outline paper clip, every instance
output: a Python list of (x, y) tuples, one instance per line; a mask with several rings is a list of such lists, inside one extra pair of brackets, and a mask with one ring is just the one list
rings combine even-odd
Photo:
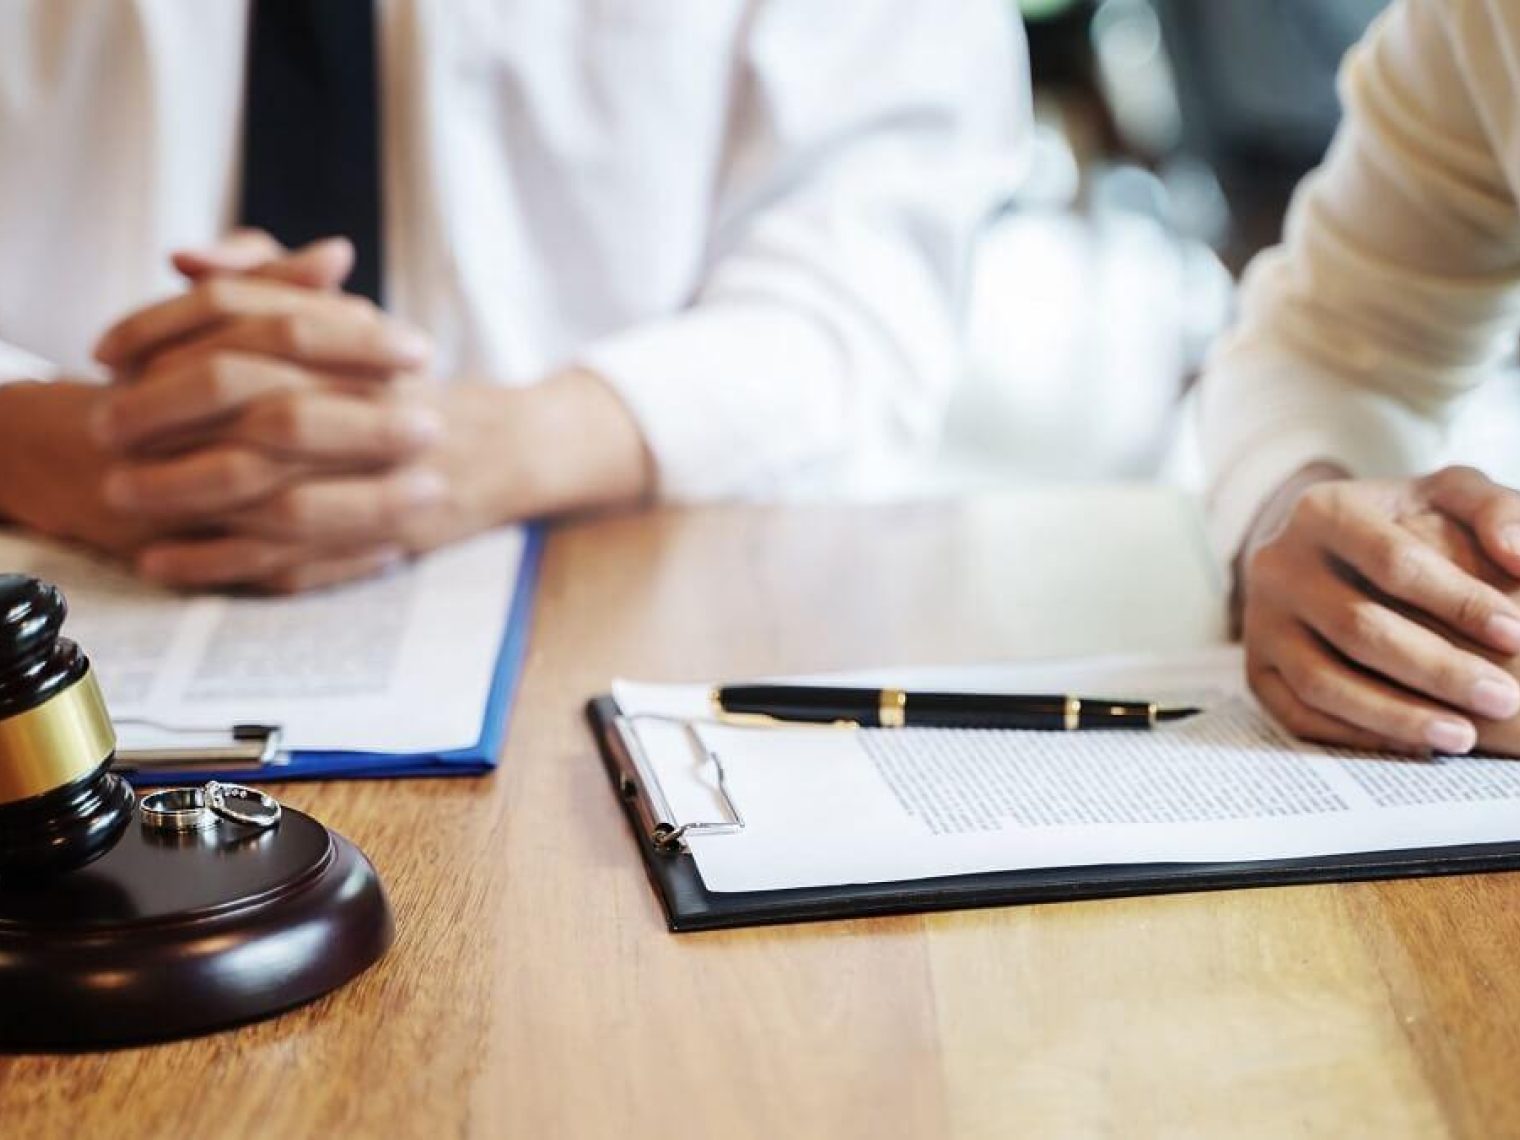
[[(744, 819), (728, 788), (726, 771), (719, 755), (702, 741), (692, 721), (677, 717), (646, 713), (617, 717), (615, 722), (631, 765), (623, 768), (619, 780), (619, 793), (634, 804), (647, 838), (657, 849), (669, 852), (687, 850), (687, 836), (734, 834), (745, 830)], [(699, 761), (712, 765), (716, 778), (717, 791), (727, 818), (713, 821), (680, 821), (676, 819), (657, 776), (649, 762), (635, 725), (645, 721), (675, 725), (683, 729)]]

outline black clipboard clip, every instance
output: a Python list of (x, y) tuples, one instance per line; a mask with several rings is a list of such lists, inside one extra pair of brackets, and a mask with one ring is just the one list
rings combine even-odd
[(118, 748), (112, 767), (114, 771), (144, 775), (192, 773), (200, 771), (231, 772), (252, 771), (279, 764), (283, 758), (283, 729), (277, 725), (243, 723), (220, 729), (168, 725), (144, 718), (119, 718), (115, 723), (119, 726), (135, 726), (151, 729), (154, 733), (188, 738), (183, 745), (159, 745), (141, 748)]
[[(696, 729), (696, 722), (683, 718), (650, 713), (616, 716), (614, 721), (629, 763), (619, 765), (618, 794), (632, 806), (649, 841), (659, 851), (678, 854), (689, 850), (685, 839), (690, 835), (719, 835), (740, 833), (746, 828), (744, 818), (728, 787), (726, 770), (720, 756), (702, 740)], [(675, 816), (637, 730), (637, 722), (652, 722), (676, 726), (682, 729), (699, 764), (711, 765), (716, 775), (716, 789), (727, 819), (711, 821), (679, 821)]]

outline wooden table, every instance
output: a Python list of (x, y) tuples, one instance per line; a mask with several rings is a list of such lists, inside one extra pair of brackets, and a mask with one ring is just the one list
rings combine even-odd
[(562, 527), (550, 543), (527, 668), (501, 770), (486, 780), (287, 786), (278, 793), (359, 842), (383, 872), (400, 922), (398, 944), (381, 964), (341, 993), (269, 1023), (181, 1044), (98, 1055), (0, 1059), (0, 1136), (835, 1137), (1238, 1135), (1520, 1135), (1520, 880), (1512, 875), (1175, 896), (680, 936), (668, 935), (581, 718), (581, 702), (618, 674), (667, 679), (1204, 644), (1221, 632), (1194, 535), (1175, 500), (1143, 491), (1092, 491), (947, 505), (718, 509), (599, 520)]

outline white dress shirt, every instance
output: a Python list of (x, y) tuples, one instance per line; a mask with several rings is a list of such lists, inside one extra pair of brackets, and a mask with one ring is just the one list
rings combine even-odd
[[(1027, 76), (1017, 24), (996, 0), (381, 0), (386, 293), (390, 308), (434, 334), (442, 377), (526, 385), (569, 363), (592, 367), (619, 391), (652, 446), (664, 495), (679, 498), (765, 493), (933, 433), (958, 364), (957, 298), (970, 236), (1014, 176), (1028, 120)], [(0, 378), (94, 374), (90, 347), (107, 323), (181, 286), (165, 263), (171, 249), (208, 243), (234, 223), (246, 9), (240, 0), (0, 0)]]
[(1520, 322), (1520, 7), (1511, 0), (1402, 0), (1386, 12), (1344, 64), (1340, 83), (1346, 119), (1325, 163), (1297, 192), (1282, 246), (1259, 257), (1246, 275), (1239, 326), (1215, 354), (1201, 391), (1199, 432), (1210, 481), (1211, 519), (1216, 550), (1227, 557), (1237, 550), (1259, 507), (1288, 476), (1314, 460), (1329, 460), (1365, 477), (1426, 471), (1444, 455), (1447, 429), (1463, 401), (1513, 355)]

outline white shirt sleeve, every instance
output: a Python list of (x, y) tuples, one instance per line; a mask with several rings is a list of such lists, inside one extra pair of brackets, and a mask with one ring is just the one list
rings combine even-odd
[(15, 345), (0, 340), (0, 385), (21, 380), (52, 380), (60, 371), (56, 365)]
[(840, 463), (877, 445), (922, 442), (935, 434), (959, 361), (958, 296), (974, 231), (1013, 184), (1029, 117), (1026, 68), (1019, 29), (1005, 5), (989, 0), (899, 0), (821, 7), (813, 0), (771, 0), (757, 4), (744, 41), (708, 269), (687, 310), (588, 346), (577, 360), (609, 380), (632, 411), (654, 455), (663, 496), (681, 500), (760, 492), (801, 473)]
[(1206, 372), (1199, 405), (1201, 442), (1208, 475), (1212, 538), (1218, 555), (1233, 558), (1260, 507), (1287, 478), (1310, 462), (1326, 459), (1361, 477), (1413, 473), (1435, 463), (1456, 404), (1513, 352), (1520, 311), (1520, 209), (1504, 163), (1520, 161), (1520, 17), (1505, 0), (1399, 0), (1347, 58), (1340, 79), (1346, 118), (1323, 166), (1306, 180), (1295, 196), (1281, 246), (1260, 256), (1245, 276), (1238, 327), (1217, 349)]

